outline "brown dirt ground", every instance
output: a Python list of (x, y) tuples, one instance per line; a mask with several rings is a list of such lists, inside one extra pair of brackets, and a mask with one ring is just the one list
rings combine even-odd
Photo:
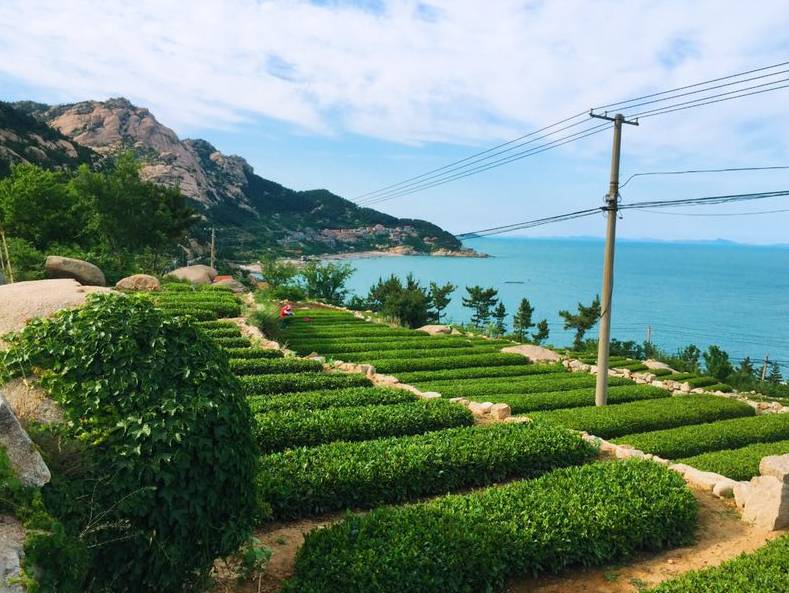
[[(714, 498), (707, 492), (696, 492), (696, 497), (699, 502), (699, 526), (695, 545), (648, 556), (637, 557), (624, 564), (599, 568), (575, 569), (558, 576), (513, 580), (506, 589), (507, 593), (633, 593), (688, 571), (716, 565), (741, 553), (753, 551), (769, 540), (786, 532), (767, 532), (758, 530), (741, 521), (732, 501), (725, 501)], [(265, 574), (256, 576), (248, 582), (238, 584), (233, 581), (218, 581), (215, 593), (272, 593), (278, 591), (282, 581), (292, 574), (295, 556), (304, 539), (304, 534), (316, 528), (323, 527), (342, 519), (343, 513), (329, 515), (288, 523), (274, 523), (256, 533), (256, 537), (273, 552)]]

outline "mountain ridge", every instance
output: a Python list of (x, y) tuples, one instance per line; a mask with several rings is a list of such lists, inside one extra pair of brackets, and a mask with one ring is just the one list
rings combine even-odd
[(2, 152), (7, 141), (0, 120), (0, 159), (6, 154), (6, 162), (30, 161), (47, 166), (72, 166), (85, 162), (91, 166), (124, 150), (132, 150), (142, 161), (141, 175), (147, 180), (166, 185), (178, 185), (200, 212), (206, 224), (194, 231), (198, 240), (205, 240), (207, 226), (217, 227), (220, 247), (228, 256), (249, 257), (266, 250), (295, 255), (398, 249), (419, 253), (463, 252), (461, 242), (450, 233), (427, 221), (397, 218), (368, 208), (363, 208), (325, 189), (295, 191), (256, 174), (252, 166), (241, 156), (224, 154), (204, 139), (180, 139), (174, 131), (160, 122), (147, 108), (137, 106), (122, 97), (99, 101), (87, 101), (53, 106), (29, 101), (0, 104), (6, 112), (14, 111), (31, 128), (31, 119), (52, 130), (52, 142), (66, 142), (79, 158), (36, 160), (17, 150)]

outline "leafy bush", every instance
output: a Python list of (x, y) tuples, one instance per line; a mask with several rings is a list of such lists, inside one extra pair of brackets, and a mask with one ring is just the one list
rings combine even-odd
[(470, 355), (451, 357), (436, 357), (424, 356), (411, 359), (386, 359), (369, 361), (379, 373), (396, 373), (402, 371), (410, 372), (414, 371), (459, 368), (474, 366), (504, 366), (525, 365), (529, 364), (526, 358), (518, 354), (488, 353), (489, 354)]
[(280, 319), (278, 311), (270, 305), (259, 306), (254, 314), (249, 318), (249, 322), (256, 327), (270, 340), (280, 340), (281, 338), (285, 322)]
[(258, 426), (257, 439), (261, 452), (272, 452), (300, 446), (310, 446), (342, 440), (358, 441), (390, 436), (417, 434), (439, 429), (473, 424), (472, 414), (465, 407), (442, 400), (421, 400), (401, 404), (364, 406), (349, 408), (329, 408), (305, 413), (300, 410), (288, 410), (255, 415)]
[(313, 372), (315, 373), (323, 371), (323, 366), (321, 362), (314, 360), (291, 357), (287, 358), (246, 358), (230, 359), (229, 363), (232, 371), (238, 375), (257, 375), (305, 372)]
[(464, 379), (472, 379), (506, 377), (516, 377), (536, 375), (556, 375), (567, 376), (566, 370), (559, 364), (528, 364), (499, 367), (489, 367), (485, 366), (431, 371), (419, 371), (404, 373), (398, 373), (398, 378), (405, 383), (416, 383), (432, 381), (440, 381)]
[(287, 519), (348, 508), (367, 507), (413, 500), (420, 497), (459, 489), (486, 485), (514, 477), (531, 478), (556, 468), (585, 463), (595, 456), (596, 450), (577, 435), (566, 430), (543, 422), (533, 422), (526, 424), (504, 424), (446, 429), (415, 436), (393, 437), (363, 442), (339, 442), (308, 448), (299, 448), (267, 456), (262, 461), (259, 481), (262, 497), (271, 504), (275, 517)]
[(718, 566), (688, 572), (683, 575), (665, 582), (645, 593), (784, 593), (789, 590), (789, 536), (784, 536), (766, 544), (755, 552), (741, 555)]
[(371, 386), (372, 382), (362, 374), (348, 374), (310, 373), (300, 374), (287, 373), (283, 374), (256, 376), (245, 376), (239, 377), (244, 393), (251, 395), (273, 394), (291, 392), (310, 391), (322, 389), (335, 389), (351, 387)]
[[(560, 391), (526, 394), (528, 395), (515, 394), (486, 396), (485, 400), (495, 403), (502, 402), (510, 405), (513, 414), (522, 414), (537, 411), (593, 406), (595, 402), (595, 388), (583, 388)], [(616, 404), (642, 400), (648, 400), (666, 398), (672, 396), (668, 391), (649, 385), (626, 385), (610, 387), (608, 400), (610, 404)]]
[(219, 337), (217, 338), (211, 338), (214, 342), (214, 343), (223, 348), (247, 348), (251, 347), (251, 341), (244, 337)]
[(368, 593), (398, 593), (405, 591), (445, 593), (502, 590), (508, 576), (554, 573), (572, 565), (598, 565), (622, 561), (642, 550), (654, 551), (691, 542), (696, 522), (697, 502), (679, 474), (657, 464), (641, 461), (593, 464), (556, 470), (538, 478), (469, 494), (446, 496), (426, 503), (376, 509), (365, 515), (352, 515), (340, 523), (309, 533), (297, 558), (294, 577), (284, 586), (284, 592), (361, 591)]
[(756, 443), (735, 449), (727, 449), (679, 459), (678, 463), (683, 463), (704, 471), (711, 471), (739, 481), (746, 481), (760, 474), (759, 466), (762, 458), (771, 455), (781, 455), (789, 453), (789, 439), (770, 443)]
[(284, 397), (280, 395), (261, 395), (248, 397), (248, 402), (253, 412), (267, 412), (293, 410), (314, 410), (338, 407), (352, 407), (379, 404), (389, 404), (416, 401), (416, 396), (404, 389), (368, 387), (352, 387), (352, 388), (292, 393)]
[(674, 427), (754, 415), (754, 410), (747, 404), (734, 400), (709, 395), (692, 395), (620, 404), (611, 406), (579, 408), (539, 413), (567, 427), (588, 432), (596, 436), (606, 439), (634, 433), (652, 431)]
[(230, 359), (269, 359), (282, 358), (284, 355), (281, 350), (261, 348), (260, 347), (248, 346), (250, 347), (232, 348), (223, 348)]
[[(594, 386), (596, 380), (595, 376), (583, 373), (558, 373), (543, 375), (531, 375), (522, 377), (502, 378), (486, 378), (449, 381), (450, 380), (420, 383), (420, 388), (424, 391), (437, 391), (448, 397), (482, 397), (512, 393), (524, 394), (575, 389)], [(608, 386), (625, 385), (633, 385), (631, 380), (611, 376), (608, 381)]]
[(458, 357), (463, 356), (499, 353), (501, 346), (494, 346), (475, 345), (463, 348), (450, 348), (442, 349), (436, 348), (424, 350), (414, 350), (410, 349), (394, 350), (373, 350), (365, 352), (341, 353), (337, 354), (330, 352), (324, 354), (346, 361), (363, 362), (374, 360), (411, 360), (423, 356), (434, 358)]
[(70, 510), (92, 555), (91, 581), (84, 590), (180, 592), (200, 581), (217, 557), (231, 553), (246, 539), (258, 513), (254, 484), (257, 456), (252, 430), (252, 416), (222, 353), (204, 333), (183, 319), (166, 316), (146, 298), (106, 294), (90, 296), (85, 308), (61, 311), (50, 320), (33, 319), (21, 333), (9, 339), (10, 348), (2, 357), (4, 375), (41, 374), (41, 384), (63, 408), (69, 437), (87, 446), (92, 462), (87, 500), (72, 500), (69, 488), (57, 489), (54, 479), (46, 501)]
[[(731, 419), (695, 426), (688, 426), (638, 434), (629, 434), (619, 438), (614, 442), (631, 444), (636, 448), (669, 459), (674, 459), (692, 456), (707, 452), (738, 448), (754, 443), (767, 443), (789, 439), (789, 414), (769, 414), (760, 416)], [(725, 401), (730, 401), (723, 398), (716, 398)]]

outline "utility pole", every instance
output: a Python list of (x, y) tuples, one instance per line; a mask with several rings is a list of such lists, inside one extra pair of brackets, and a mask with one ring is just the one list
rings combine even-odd
[(766, 380), (767, 372), (769, 364), (769, 356), (767, 353), (765, 356), (763, 367), (761, 373), (761, 382), (763, 382)]
[(211, 227), (211, 236), (210, 257), (210, 267), (215, 269), (215, 227)]
[(611, 311), (613, 284), (615, 240), (619, 193), (619, 182), (622, 124), (638, 125), (638, 121), (628, 121), (621, 113), (611, 117), (606, 114), (601, 115), (590, 112), (590, 117), (612, 121), (614, 129), (612, 151), (609, 190), (606, 196), (607, 228), (604, 261), (601, 310), (601, 315), (599, 325), (599, 335), (595, 400), (596, 406), (603, 406), (607, 404)]
[(651, 344), (652, 340), (652, 329), (651, 325), (648, 325), (646, 335), (646, 340), (645, 340), (647, 344)]

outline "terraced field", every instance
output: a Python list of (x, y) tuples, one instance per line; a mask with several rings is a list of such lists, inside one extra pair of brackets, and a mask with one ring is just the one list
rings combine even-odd
[[(501, 591), (507, 578), (556, 572), (574, 566), (619, 563), (640, 552), (651, 552), (689, 543), (696, 525), (696, 501), (679, 474), (647, 461), (595, 462), (598, 450), (571, 428), (596, 431), (610, 437), (654, 439), (657, 444), (677, 445), (678, 439), (655, 437), (672, 430), (763, 421), (745, 404), (713, 396), (670, 397), (670, 392), (619, 378), (611, 378), (611, 405), (602, 412), (592, 406), (594, 376), (569, 372), (557, 364), (532, 364), (522, 356), (497, 352), (507, 342), (457, 336), (437, 336), (360, 321), (349, 314), (321, 308), (298, 311), (285, 330), (287, 345), (301, 354), (318, 353), (328, 358), (369, 363), (426, 391), (440, 391), (442, 398), (423, 401), (404, 389), (376, 387), (363, 374), (341, 374), (314, 360), (283, 356), (282, 351), (261, 349), (244, 336), (237, 324), (220, 317), (240, 314), (240, 303), (233, 295), (205, 289), (172, 297), (166, 289), (156, 300), (171, 313), (198, 316), (198, 323), (226, 353), (254, 415), (261, 461), (258, 479), (262, 513), (283, 522), (351, 509), (374, 509), (369, 513), (348, 515), (326, 528), (309, 532), (282, 591), (358, 591), (386, 593), (414, 590), (429, 592)], [(516, 414), (529, 412), (532, 422), (477, 424), (468, 409), (448, 399), (460, 395), (474, 399), (509, 403)], [(770, 428), (774, 446), (789, 427), (774, 421)], [(696, 449), (681, 449), (683, 458), (697, 453)], [(758, 426), (748, 434), (768, 434)]]
[[(586, 373), (570, 373), (560, 364), (530, 364), (522, 356), (498, 352), (508, 341), (458, 336), (431, 336), (421, 332), (366, 322), (346, 312), (325, 308), (298, 309), (296, 318), (290, 321), (286, 334), (289, 346), (303, 355), (314, 352), (333, 359), (372, 364), (378, 372), (389, 374), (426, 392), (438, 392), (445, 398), (461, 397), (480, 402), (508, 403), (514, 414), (526, 414), (633, 446), (655, 454), (738, 479), (748, 479), (758, 473), (758, 459), (763, 455), (789, 453), (789, 415), (755, 417), (753, 408), (741, 402), (710, 395), (692, 394), (674, 397), (666, 390), (618, 377), (609, 377), (609, 407), (594, 408), (594, 376)], [(666, 370), (649, 370), (661, 378), (690, 383), (691, 387), (726, 391), (730, 388), (709, 377)], [(610, 368), (626, 368), (634, 372), (648, 370), (643, 363), (622, 357), (611, 357)], [(581, 356), (581, 362), (593, 364), (595, 359)]]

